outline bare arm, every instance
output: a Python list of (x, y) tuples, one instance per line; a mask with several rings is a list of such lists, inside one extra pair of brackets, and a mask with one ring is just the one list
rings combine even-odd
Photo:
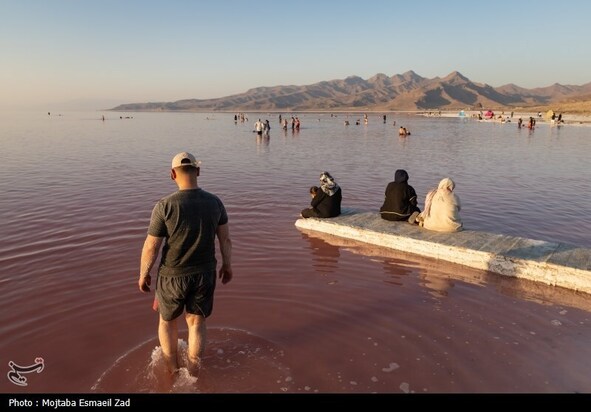
[(147, 235), (142, 251), (140, 266), (140, 274), (138, 284), (140, 291), (145, 292), (149, 292), (150, 290), (151, 279), (150, 272), (155, 262), (164, 238)]
[(224, 285), (231, 280), (233, 275), (231, 263), (232, 247), (229, 231), (229, 227), (227, 223), (226, 224), (218, 226), (217, 231), (217, 235), (219, 243), (221, 253), (222, 257), (222, 266), (219, 271), (219, 277)]

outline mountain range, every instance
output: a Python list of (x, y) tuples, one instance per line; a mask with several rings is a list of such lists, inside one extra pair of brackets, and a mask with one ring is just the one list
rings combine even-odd
[(581, 85), (563, 85), (556, 83), (547, 87), (529, 89), (510, 84), (497, 87), (471, 81), (456, 70), (445, 77), (425, 78), (412, 71), (407, 72), (390, 76), (380, 73), (368, 79), (355, 76), (300, 86), (296, 85), (252, 88), (244, 93), (210, 99), (187, 99), (170, 102), (133, 103), (120, 105), (110, 110), (121, 111), (250, 111), (379, 110), (389, 111), (404, 110), (433, 110), (521, 108), (536, 106), (545, 106), (567, 100), (589, 99), (591, 94), (591, 82)]

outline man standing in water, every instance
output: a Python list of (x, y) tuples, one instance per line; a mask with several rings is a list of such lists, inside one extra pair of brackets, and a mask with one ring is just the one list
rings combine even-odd
[(180, 367), (177, 355), (178, 328), (177, 319), (184, 311), (188, 329), (188, 368), (192, 375), (197, 373), (203, 356), (206, 340), (206, 330), (205, 319), (212, 313), (214, 292), (216, 281), (215, 237), (217, 234), (222, 258), (222, 265), (218, 273), (223, 285), (232, 279), (231, 255), (232, 246), (229, 234), (228, 219), (224, 205), (218, 197), (199, 188), (197, 181), (200, 171), (199, 163), (191, 153), (183, 152), (176, 155), (172, 161), (171, 178), (178, 186), (178, 191), (158, 201), (153, 209), (147, 237), (142, 250), (140, 273), (138, 284), (141, 292), (149, 292), (151, 281), (150, 271), (154, 264), (161, 246), (164, 242), (157, 280), (155, 305), (160, 313), (158, 333), (163, 355), (170, 373), (174, 373)]

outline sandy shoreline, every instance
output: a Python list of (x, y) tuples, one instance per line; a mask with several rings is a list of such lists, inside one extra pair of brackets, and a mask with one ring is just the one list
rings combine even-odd
[[(414, 115), (436, 118), (438, 117), (453, 118), (460, 117), (460, 110), (452, 110), (430, 111), (426, 110), (416, 111), (405, 111), (361, 110), (322, 110), (300, 111), (287, 111), (249, 111), (249, 113), (289, 114), (293, 113), (312, 114), (316, 113), (321, 114), (350, 115), (357, 115), (361, 116), (364, 114), (381, 116), (385, 114), (390, 117), (397, 114)], [(550, 121), (546, 119), (545, 112), (541, 112), (541, 118), (537, 112), (525, 111), (499, 111), (495, 112), (495, 118), (490, 120), (483, 119), (484, 122), (500, 122), (508, 117), (510, 121), (516, 123), (520, 117), (523, 119), (524, 123), (531, 117), (535, 118), (537, 123), (542, 123), (550, 124)], [(570, 125), (587, 125), (591, 126), (591, 114), (573, 114), (563, 113), (563, 124)], [(486, 113), (483, 111), (474, 111), (464, 111), (465, 114), (464, 119), (476, 120), (479, 113)], [(497, 117), (501, 115), (501, 120)], [(226, 113), (235, 113), (233, 112), (223, 112)], [(513, 117), (510, 116), (513, 112)]]
[[(537, 123), (544, 123), (548, 124), (552, 123), (545, 117), (545, 112), (527, 112), (516, 111), (512, 112), (508, 111), (495, 112), (495, 119), (485, 119), (482, 121), (491, 122), (502, 122), (502, 120), (508, 118), (512, 122), (516, 122), (521, 117), (525, 123), (530, 117), (533, 117)], [(591, 125), (591, 115), (581, 114), (573, 114), (563, 113), (562, 115), (563, 124), (574, 125)], [(459, 117), (459, 111), (447, 111), (436, 112), (424, 111), (418, 114), (429, 117)], [(479, 111), (465, 111), (465, 118), (470, 119), (474, 119), (483, 112)], [(558, 116), (560, 112), (556, 112)], [(541, 113), (541, 117), (537, 114)], [(498, 116), (502, 116), (502, 118), (498, 118)], [(514, 115), (511, 117), (511, 113)]]
[[(289, 116), (299, 114), (333, 114), (337, 116), (348, 115), (363, 116), (363, 114), (383, 116), (381, 115), (393, 116), (397, 114), (411, 115), (415, 115), (435, 118), (440, 117), (450, 118), (459, 117), (460, 110), (353, 110), (347, 109), (325, 110), (292, 110), (288, 109), (282, 110), (131, 110), (127, 111), (123, 110), (119, 110), (108, 109), (98, 111), (108, 111), (124, 113), (142, 112), (151, 113), (207, 113), (234, 114), (239, 113), (252, 114), (287, 115)], [(542, 116), (538, 117), (538, 112), (501, 110), (495, 112), (495, 119), (484, 119), (481, 121), (490, 122), (501, 122), (502, 118), (510, 118), (511, 122), (516, 122), (521, 117), (525, 122), (529, 117), (533, 117), (539, 123), (551, 124), (545, 117), (545, 112), (540, 112)], [(583, 113), (585, 114), (563, 112), (563, 124), (570, 125), (591, 125), (591, 113)], [(466, 119), (475, 120), (479, 113), (484, 114), (486, 111), (469, 110), (471, 111), (464, 111)], [(501, 115), (501, 120), (497, 117)]]

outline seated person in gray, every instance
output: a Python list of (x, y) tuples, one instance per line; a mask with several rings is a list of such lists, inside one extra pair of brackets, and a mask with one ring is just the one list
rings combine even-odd
[(417, 205), (417, 196), (413, 187), (408, 184), (409, 175), (405, 170), (400, 169), (395, 171), (395, 180), (387, 185), (384, 202), (380, 210), (381, 217), (386, 220), (393, 221), (400, 221), (409, 220), (416, 211), (415, 217), (420, 211)]
[(320, 188), (314, 186), (309, 190), (312, 197), (311, 207), (301, 211), (301, 216), (305, 218), (315, 217), (324, 218), (334, 217), (340, 215), (341, 211), (342, 192), (341, 189), (332, 176), (327, 172), (323, 172), (320, 176)]

